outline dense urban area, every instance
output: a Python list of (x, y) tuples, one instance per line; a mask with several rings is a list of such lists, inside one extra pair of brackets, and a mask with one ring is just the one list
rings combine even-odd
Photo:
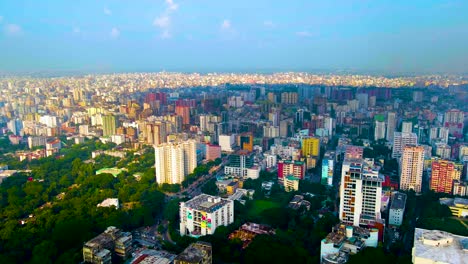
[(3, 76), (0, 82), (0, 263), (128, 263), (133, 264), (204, 263), (468, 263), (468, 78), (438, 75), (393, 77), (338, 74), (283, 73), (267, 74), (194, 74), (160, 72), (58, 77), (52, 78)]

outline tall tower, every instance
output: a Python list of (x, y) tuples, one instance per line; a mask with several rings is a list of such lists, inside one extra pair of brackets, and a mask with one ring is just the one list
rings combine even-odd
[(386, 138), (385, 137), (385, 122), (381, 121), (375, 121), (374, 139), (374, 140), (378, 140)]
[(395, 132), (394, 134), (393, 147), (392, 154), (392, 158), (400, 158), (402, 154), (403, 150), (403, 148), (407, 145), (417, 145), (418, 143), (418, 138), (416, 134), (414, 133), (399, 132)]
[(378, 168), (373, 169), (373, 164), (368, 164), (366, 160), (362, 159), (345, 159), (342, 166), (342, 170), (340, 192), (340, 200), (339, 217), (341, 221), (349, 225), (358, 226), (361, 224), (369, 224), (381, 218), (380, 213), (383, 176), (379, 175)]
[(174, 184), (180, 184), (185, 178), (185, 176), (193, 172), (197, 164), (196, 155), (196, 142), (193, 140), (189, 140), (181, 143), (164, 143), (158, 146), (155, 146), (155, 160), (156, 182), (159, 184), (165, 183)]
[(102, 117), (103, 127), (103, 136), (110, 136), (114, 134), (115, 134), (117, 125), (115, 116), (111, 115), (106, 115)]
[(158, 145), (166, 142), (167, 133), (166, 132), (166, 123), (164, 122), (158, 122), (149, 124), (146, 125), (146, 129), (147, 143), (149, 144)]
[(432, 161), (432, 172), (431, 176), (430, 189), (436, 192), (447, 193), (452, 193), (453, 185), (454, 180), (459, 180), (461, 175), (459, 171), (455, 167), (455, 163), (445, 160), (441, 160), (437, 161)]
[(419, 194), (421, 191), (422, 180), (424, 160), (424, 147), (420, 146), (412, 145), (406, 145), (403, 150), (403, 153), (401, 158), (400, 175), (400, 189), (404, 190), (408, 190), (412, 189)]
[(387, 119), (387, 126), (386, 137), (387, 141), (392, 142), (393, 142), (395, 129), (396, 123), (396, 113), (392, 112), (388, 112)]

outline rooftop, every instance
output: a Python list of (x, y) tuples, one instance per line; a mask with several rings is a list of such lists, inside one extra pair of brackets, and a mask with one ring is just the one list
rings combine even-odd
[(215, 211), (219, 209), (225, 205), (232, 202), (231, 200), (225, 199), (215, 196), (213, 196), (205, 194), (200, 194), (202, 195), (197, 196), (186, 202), (185, 201), (185, 206), (199, 211), (210, 212), (210, 213)]
[(196, 242), (187, 247), (184, 251), (177, 256), (175, 260), (178, 262), (195, 263), (201, 263), (208, 254), (212, 255), (211, 254), (211, 244), (204, 242)]
[(415, 229), (413, 252), (413, 256), (426, 259), (430, 259), (434, 262), (443, 263), (464, 264), (468, 263), (468, 250), (467, 246), (468, 242), (468, 237), (459, 236), (449, 233), (437, 230), (429, 230), (418, 228)]
[(392, 200), (391, 209), (404, 209), (405, 207), (406, 200), (407, 196), (406, 194), (397, 192), (398, 193), (395, 193)]

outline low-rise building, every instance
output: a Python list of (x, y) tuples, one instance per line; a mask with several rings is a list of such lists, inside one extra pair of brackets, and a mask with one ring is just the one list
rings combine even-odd
[(412, 262), (415, 264), (447, 263), (458, 264), (467, 263), (468, 259), (468, 237), (455, 235), (447, 232), (436, 230), (428, 230), (419, 228), (415, 228), (414, 241), (412, 252)]
[(403, 193), (402, 193), (397, 192), (393, 194), (390, 208), (389, 213), (389, 225), (396, 226), (401, 226), (401, 225), (403, 221), (403, 216), (404, 214), (407, 195)]
[(298, 191), (299, 189), (299, 178), (296, 177), (292, 175), (287, 175), (289, 176), (284, 177), (283, 183), (285, 191), (287, 192), (294, 191)]
[(180, 205), (180, 236), (188, 235), (194, 237), (196, 237), (213, 234), (218, 226), (226, 226), (234, 222), (234, 202), (235, 201), (205, 194), (201, 194), (186, 202), (182, 202)]
[(212, 264), (212, 247), (210, 243), (206, 242), (199, 241), (192, 244), (188, 247), (174, 259), (174, 264)]
[(84, 262), (90, 263), (103, 264), (112, 263), (112, 253), (115, 252), (115, 254), (125, 259), (130, 255), (132, 241), (132, 237), (131, 233), (122, 232), (122, 231), (113, 226), (109, 226), (103, 233), (92, 239), (84, 244), (83, 249), (83, 256)]
[(460, 217), (467, 217), (468, 215), (468, 199), (458, 198), (442, 198), (439, 200), (441, 204), (447, 205), (451, 211), (453, 216)]
[(306, 200), (304, 200), (304, 196), (300, 195), (295, 195), (291, 201), (289, 202), (288, 207), (294, 210), (298, 210), (299, 208), (304, 207), (308, 210), (310, 210), (310, 206), (311, 206), (310, 202)]
[(350, 254), (355, 254), (357, 253), (366, 247), (378, 247), (378, 229), (370, 229), (353, 226), (347, 226), (343, 224), (339, 224), (333, 228), (332, 232), (327, 235), (328, 236), (321, 241), (320, 258), (320, 263), (332, 264), (342, 264), (346, 263)]

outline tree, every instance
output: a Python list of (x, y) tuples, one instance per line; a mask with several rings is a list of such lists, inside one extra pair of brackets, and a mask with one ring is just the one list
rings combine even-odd
[(201, 191), (206, 194), (213, 195), (217, 195), (218, 193), (218, 188), (216, 184), (216, 179), (212, 179), (210, 180), (202, 186)]

